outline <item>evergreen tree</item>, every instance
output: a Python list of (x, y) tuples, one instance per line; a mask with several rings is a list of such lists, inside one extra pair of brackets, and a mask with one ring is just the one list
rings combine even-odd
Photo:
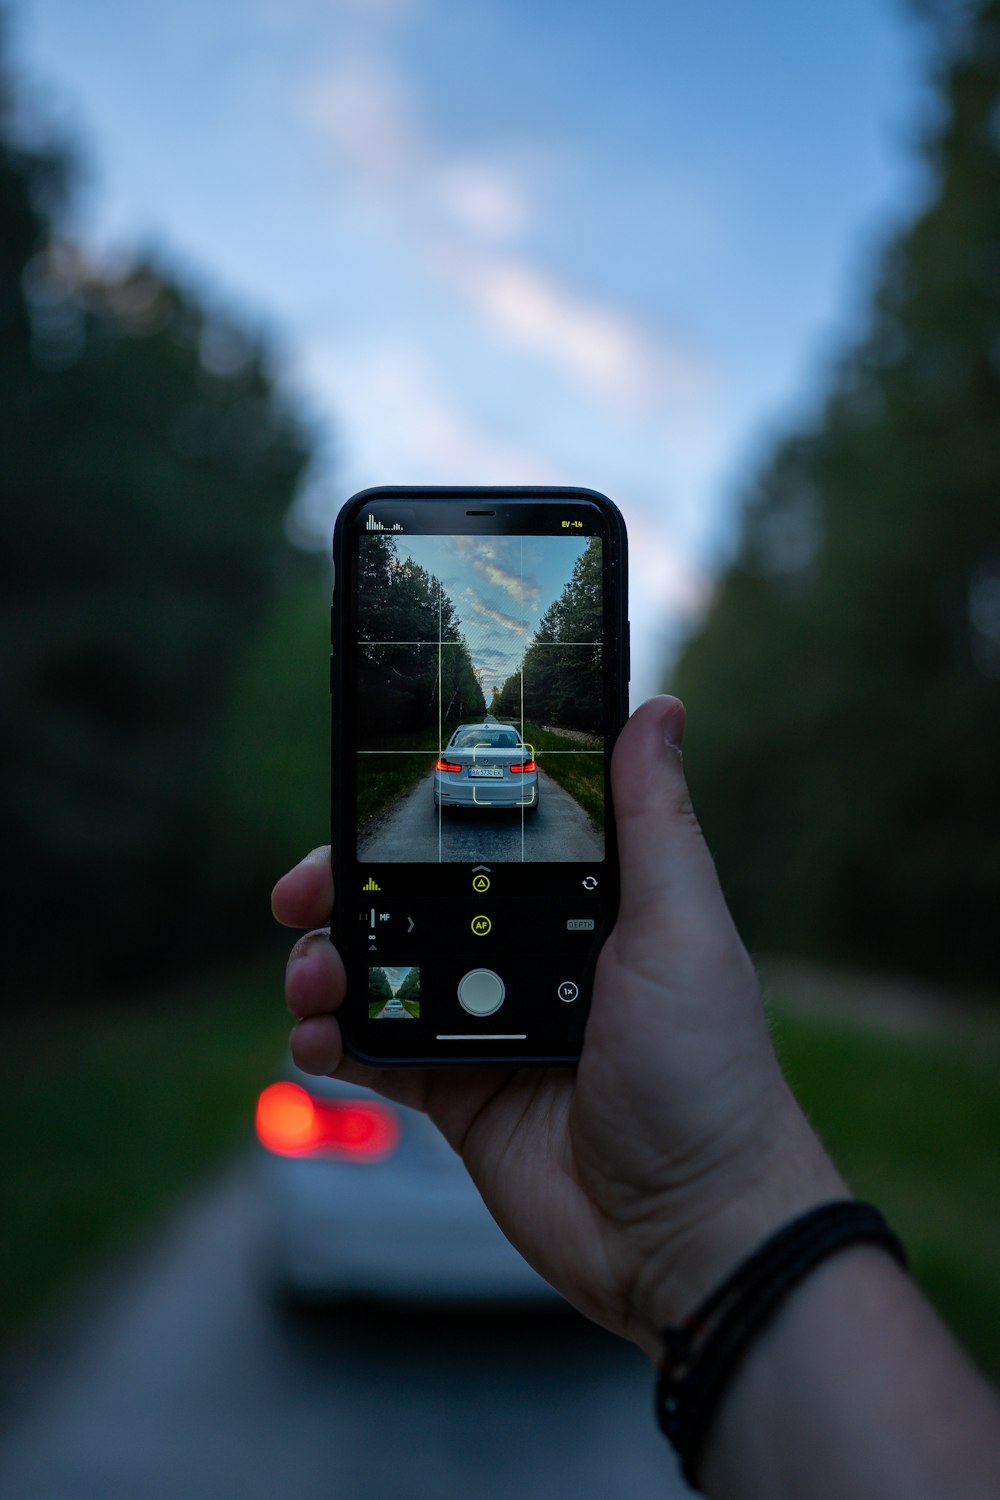
[[(93, 263), (64, 236), (64, 208), (74, 175), (66, 156), (21, 146), (17, 87), (0, 57), (0, 437), (5, 475), (0, 643), (4, 684), (0, 715), (5, 764), (0, 801), (4, 848), (4, 907), (37, 983), (69, 980), (68, 993), (153, 960), (159, 976), (232, 918), (228, 882), (208, 893), (199, 885), (204, 858), (216, 835), (217, 751), (231, 687), (282, 589), (302, 569), (284, 540), (284, 520), (309, 453), (306, 435), (273, 384), (263, 343), (148, 260), (113, 274)], [(244, 837), (245, 871), (266, 882), (252, 834)], [(254, 823), (254, 788), (243, 789), (243, 823)], [(56, 912), (64, 942), (42, 942)]]
[(420, 992), (419, 968), (413, 967), (409, 971), (402, 982), (397, 992), (397, 997), (401, 1000), (419, 1000)]
[(505, 683), (500, 697), (506, 704), (517, 694), (519, 713), (522, 677), (525, 721), (582, 731), (596, 735), (601, 734), (603, 714), (602, 654), (603, 612), (603, 591), (601, 541), (592, 537), (574, 565), (571, 576), (562, 592), (545, 612), (523, 658), (518, 674)]
[(692, 707), (691, 764), (698, 801), (738, 915), (757, 943), (898, 968), (995, 978), (1000, 869), (1000, 304), (1000, 3), (977, 0), (964, 7), (926, 7), (939, 23), (939, 122), (924, 149), (932, 188), (926, 209), (885, 253), (865, 338), (842, 360), (817, 423), (784, 439), (750, 490), (737, 555), (721, 582), (712, 612), (683, 655), (673, 681)]
[(455, 606), (439, 580), (411, 558), (400, 558), (392, 535), (367, 532), (360, 541), (359, 598), (359, 684), (358, 717), (361, 742), (368, 749), (389, 744), (401, 732), (428, 731), (428, 748), (436, 748), (439, 713), (445, 727), (484, 716), (486, 704)]
[(369, 971), (369, 995), (372, 1000), (387, 1000), (393, 998), (393, 994), (390, 982), (384, 970), (380, 967), (371, 967)]

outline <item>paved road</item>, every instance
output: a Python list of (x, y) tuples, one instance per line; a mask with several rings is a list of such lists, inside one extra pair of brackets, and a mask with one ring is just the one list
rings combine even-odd
[(291, 1322), (262, 1297), (253, 1269), (254, 1194), (251, 1174), (242, 1165), (192, 1202), (147, 1249), (118, 1271), (42, 1352), (0, 1363), (0, 1494), (7, 1500), (278, 1500), (297, 1494), (320, 1500), (668, 1500), (685, 1494), (651, 1416), (651, 1374), (639, 1353), (568, 1313), (441, 1314), (353, 1309)]
[(599, 861), (603, 856), (603, 840), (582, 807), (546, 773), (539, 770), (539, 802), (537, 811), (524, 814), (506, 810), (493, 813), (467, 809), (443, 809), (440, 819), (433, 803), (433, 770), (410, 791), (402, 796), (380, 819), (359, 846), (359, 858), (364, 861), (465, 862), (495, 863), (525, 860), (544, 862)]

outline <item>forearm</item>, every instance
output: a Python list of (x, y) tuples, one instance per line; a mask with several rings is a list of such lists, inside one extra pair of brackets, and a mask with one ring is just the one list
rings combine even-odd
[[(841, 1247), (807, 1271), (752, 1340), (727, 1382), (709, 1423), (695, 1468), (701, 1489), (714, 1500), (934, 1500), (993, 1500), (1000, 1492), (1000, 1398), (956, 1343), (910, 1277), (883, 1247), (857, 1242)], [(664, 1234), (667, 1254), (649, 1257), (649, 1278), (640, 1282), (634, 1337), (656, 1360), (663, 1354), (662, 1330), (681, 1325), (726, 1278), (777, 1231), (823, 1203), (848, 1200), (851, 1194), (799, 1110), (787, 1095), (784, 1107), (776, 1107), (769, 1136), (723, 1194), (699, 1216), (689, 1216), (690, 1232), (682, 1241)], [(705, 1342), (704, 1331), (694, 1338), (695, 1353)]]
[(993, 1500), (1000, 1489), (1000, 1401), (938, 1319), (910, 1279), (882, 1249), (855, 1245), (824, 1262), (794, 1291), (748, 1353), (723, 1396), (702, 1455), (698, 1477), (707, 1496), (755, 1500), (895, 1500)]

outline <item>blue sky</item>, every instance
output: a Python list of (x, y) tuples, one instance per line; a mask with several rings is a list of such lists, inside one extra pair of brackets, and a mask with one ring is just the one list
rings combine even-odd
[(858, 324), (879, 244), (918, 202), (923, 183), (911, 149), (926, 112), (921, 62), (925, 41), (899, 0), (575, 0), (178, 0), (156, 8), (119, 0), (23, 0), (13, 7), (15, 61), (29, 74), (38, 105), (80, 138), (88, 170), (75, 225), (98, 257), (151, 246), (200, 289), (270, 333), (284, 374), (328, 438), (299, 513), (299, 528), (325, 540), (338, 504), (360, 486), (383, 483), (575, 483), (608, 492), (623, 509), (632, 541), (633, 699), (655, 689), (668, 648), (710, 600), (713, 574), (731, 541), (739, 489), (770, 435), (811, 410), (830, 360)]
[(528, 644), (548, 607), (562, 594), (572, 575), (573, 567), (588, 545), (587, 539), (568, 536), (494, 537), (398, 536), (393, 539), (398, 558), (409, 557), (439, 580), (456, 609), (462, 632), (489, 703), (492, 688), (501, 686), (519, 667)]

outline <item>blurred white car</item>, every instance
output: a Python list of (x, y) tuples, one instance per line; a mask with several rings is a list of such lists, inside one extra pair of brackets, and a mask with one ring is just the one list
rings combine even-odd
[(539, 797), (537, 766), (530, 747), (526, 745), (515, 726), (488, 719), (482, 723), (459, 725), (435, 763), (434, 802), (436, 807), (454, 806), (490, 810), (521, 808), (530, 811), (537, 810)]
[(385, 1101), (360, 1087), (295, 1071), (264, 1089), (257, 1102), (256, 1123), (261, 1216), (267, 1276), (274, 1289), (292, 1301), (355, 1296), (389, 1300), (475, 1301), (560, 1301), (558, 1294), (532, 1270), (497, 1228), (460, 1160), (423, 1114)]

